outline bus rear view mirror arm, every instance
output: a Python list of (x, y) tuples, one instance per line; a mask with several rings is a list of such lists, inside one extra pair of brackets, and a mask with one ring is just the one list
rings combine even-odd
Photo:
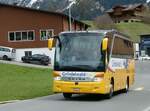
[(48, 47), (51, 51), (54, 46), (55, 48), (56, 43), (56, 39), (60, 38), (58, 36), (54, 36), (48, 39)]
[(102, 51), (106, 51), (108, 47), (108, 38), (104, 38), (102, 41)]

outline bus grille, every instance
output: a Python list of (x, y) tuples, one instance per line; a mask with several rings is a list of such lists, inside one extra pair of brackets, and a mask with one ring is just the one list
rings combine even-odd
[(85, 82), (92, 81), (92, 79), (88, 77), (62, 77), (61, 80), (64, 81), (80, 81), (78, 82), (82, 81)]

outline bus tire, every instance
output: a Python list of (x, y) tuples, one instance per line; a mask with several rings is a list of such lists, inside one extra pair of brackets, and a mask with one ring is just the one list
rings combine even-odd
[(70, 99), (72, 96), (72, 94), (70, 93), (63, 93), (64, 98), (66, 99)]
[(125, 89), (123, 89), (123, 92), (126, 93), (129, 91), (129, 76), (126, 81)]
[(106, 94), (106, 98), (109, 99), (111, 99), (113, 97), (114, 89), (114, 83), (112, 81), (110, 85), (110, 90), (108, 94)]
[(8, 58), (5, 54), (3, 57), (3, 60), (8, 60)]

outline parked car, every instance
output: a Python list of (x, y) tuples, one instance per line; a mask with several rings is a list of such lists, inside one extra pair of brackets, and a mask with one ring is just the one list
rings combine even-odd
[(146, 56), (141, 56), (140, 55), (139, 60), (150, 60), (150, 58), (147, 54)]
[(21, 58), (23, 62), (28, 63), (39, 63), (44, 65), (48, 65), (50, 63), (50, 59), (49, 56), (44, 55), (40, 54), (35, 54), (31, 56), (24, 56)]
[(8, 47), (0, 46), (0, 58), (4, 60), (10, 60), (15, 59), (16, 52), (17, 51), (13, 48)]

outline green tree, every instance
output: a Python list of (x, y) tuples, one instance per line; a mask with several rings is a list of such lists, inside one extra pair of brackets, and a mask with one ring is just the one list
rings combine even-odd
[(99, 29), (107, 29), (111, 30), (112, 29), (116, 29), (116, 28), (112, 20), (109, 15), (105, 14), (105, 15), (100, 16), (96, 18), (94, 22), (95, 26)]

